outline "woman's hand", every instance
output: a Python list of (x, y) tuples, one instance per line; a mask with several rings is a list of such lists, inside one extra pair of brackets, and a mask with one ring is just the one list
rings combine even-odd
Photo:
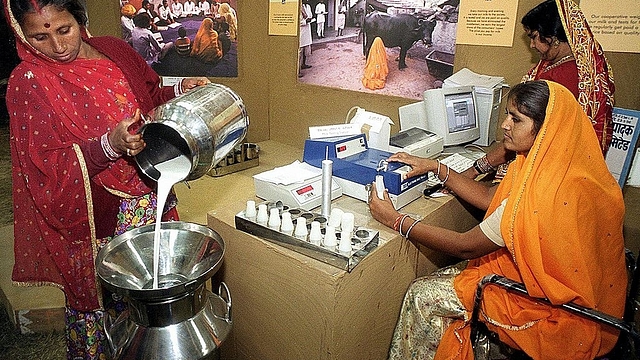
[(407, 171), (406, 177), (408, 178), (425, 174), (430, 171), (437, 171), (438, 164), (435, 160), (423, 158), (411, 155), (407, 153), (403, 152), (399, 152), (394, 154), (388, 158), (388, 162), (400, 162), (408, 165), (412, 168), (408, 173)]
[(208, 78), (204, 77), (190, 77), (188, 78), (184, 78), (181, 83), (182, 87), (182, 91), (183, 93), (200, 86), (207, 84), (211, 82)]
[(369, 205), (370, 211), (374, 219), (375, 219), (384, 225), (393, 228), (395, 221), (400, 214), (395, 209), (386, 189), (384, 191), (384, 199), (378, 199), (374, 181), (369, 197)]
[(140, 110), (138, 108), (133, 117), (120, 121), (113, 130), (109, 133), (108, 138), (110, 145), (116, 152), (130, 156), (134, 156), (141, 152), (146, 145), (141, 134), (131, 133), (130, 130), (131, 125), (135, 124), (141, 121)]

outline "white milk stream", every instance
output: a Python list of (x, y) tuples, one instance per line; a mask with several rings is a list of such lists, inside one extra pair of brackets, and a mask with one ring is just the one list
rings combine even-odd
[(154, 237), (153, 270), (153, 289), (158, 289), (158, 272), (159, 266), (160, 244), (161, 225), (162, 213), (168, 196), (173, 185), (183, 180), (189, 175), (191, 168), (191, 161), (184, 155), (180, 156), (158, 164), (154, 166), (160, 175), (157, 182), (158, 187), (157, 192), (157, 211)]

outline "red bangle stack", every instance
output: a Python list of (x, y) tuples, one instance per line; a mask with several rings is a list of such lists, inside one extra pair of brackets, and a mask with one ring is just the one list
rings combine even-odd
[(403, 216), (403, 214), (399, 214), (394, 223), (393, 227), (394, 231), (399, 231), (400, 222)]

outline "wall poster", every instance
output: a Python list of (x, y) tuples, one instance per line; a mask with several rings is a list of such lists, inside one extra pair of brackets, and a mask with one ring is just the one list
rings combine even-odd
[(611, 144), (606, 156), (606, 162), (610, 171), (622, 188), (625, 184), (633, 159), (633, 157), (640, 132), (638, 121), (640, 117), (640, 111), (618, 108), (613, 108), (613, 131)]
[(580, 7), (586, 18), (594, 35), (605, 51), (624, 52), (629, 52), (636, 53), (640, 52), (640, 8), (637, 1), (619, 0), (598, 1), (590, 0), (580, 0)]
[(462, 44), (511, 47), (513, 43), (518, 4), (518, 0), (465, 0), (462, 5), (457, 43)]
[(238, 0), (120, 0), (122, 36), (147, 62), (160, 76), (167, 78), (174, 77), (204, 76), (209, 77), (238, 77), (238, 71), (237, 44), (238, 46), (237, 5)]
[[(409, 0), (401, 2), (390, 2), (369, 0), (300, 0), (300, 40), (298, 72), (299, 82), (361, 92), (374, 93), (420, 100), (425, 90), (441, 87), (443, 80), (453, 73), (453, 62), (455, 54), (455, 42), (460, 0)], [(366, 43), (371, 43), (376, 37), (380, 37), (384, 46), (386, 56), (380, 56), (378, 61), (386, 62), (388, 72), (381, 88), (372, 89), (365, 86), (363, 80), (367, 60), (364, 54)], [(392, 31), (376, 32), (376, 27), (389, 26)], [(385, 66), (379, 62), (371, 66)]]
[(297, 36), (298, 31), (298, 0), (269, 0), (269, 35)]

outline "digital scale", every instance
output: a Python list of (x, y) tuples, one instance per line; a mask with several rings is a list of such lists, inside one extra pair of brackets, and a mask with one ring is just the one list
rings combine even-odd
[(351, 136), (317, 139), (307, 139), (305, 142), (303, 162), (321, 169), (322, 160), (328, 159), (333, 161), (333, 178), (342, 189), (342, 193), (360, 200), (367, 202), (369, 196), (370, 186), (376, 179), (376, 175), (381, 175), (394, 207), (398, 209), (421, 197), (428, 178), (427, 174), (408, 178), (405, 174), (412, 169), (406, 164), (386, 161), (393, 153), (372, 148), (368, 148), (365, 134), (359, 134)]
[[(303, 209), (308, 211), (318, 207), (322, 204), (322, 175), (313, 176), (301, 182), (297, 182), (292, 184), (279, 184), (263, 179), (259, 174), (254, 177), (254, 183), (256, 196), (264, 200), (273, 201), (279, 200), (289, 207)], [(342, 195), (342, 190), (338, 183), (333, 178), (332, 183), (331, 200), (334, 200)]]

